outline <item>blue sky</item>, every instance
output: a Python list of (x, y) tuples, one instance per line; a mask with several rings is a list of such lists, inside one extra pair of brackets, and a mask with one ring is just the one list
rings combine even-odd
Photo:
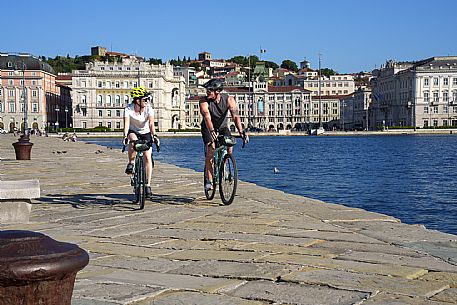
[(5, 0), (3, 4), (2, 28), (0, 52), (27, 52), (39, 56), (54, 57), (58, 55), (86, 55), (90, 53), (90, 47), (100, 45), (114, 51), (167, 60), (183, 56), (195, 58), (202, 51), (212, 52), (213, 58), (228, 58), (238, 55), (259, 54), (260, 46), (267, 51), (261, 58), (281, 64), (282, 60), (289, 59), (298, 63), (306, 57), (314, 69), (318, 67), (318, 53), (322, 53), (322, 67), (329, 67), (341, 73), (368, 71), (383, 64), (387, 59), (404, 60), (418, 60), (436, 56), (457, 55), (456, 22), (457, 0), (384, 0), (380, 1), (344, 0), (310, 1), (304, 0), (274, 1), (270, 0), (254, 1), (245, 0), (217, 1), (200, 0), (196, 1), (151, 0), (121, 1), (90, 0), (67, 1), (45, 0), (39, 1)]

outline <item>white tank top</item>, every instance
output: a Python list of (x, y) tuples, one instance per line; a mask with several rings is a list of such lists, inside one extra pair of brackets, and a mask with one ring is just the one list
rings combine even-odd
[(150, 133), (149, 122), (149, 117), (154, 115), (153, 114), (153, 110), (150, 104), (146, 107), (143, 110), (140, 114), (134, 112), (134, 104), (132, 103), (127, 106), (124, 110), (124, 117), (129, 117), (130, 124), (129, 129), (139, 133), (140, 134), (145, 134)]

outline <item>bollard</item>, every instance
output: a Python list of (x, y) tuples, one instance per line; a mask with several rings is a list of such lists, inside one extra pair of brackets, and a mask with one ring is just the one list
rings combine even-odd
[(88, 264), (89, 258), (87, 252), (74, 244), (59, 242), (43, 234), (30, 231), (6, 230), (0, 232), (0, 305), (34, 305), (38, 304), (55, 305), (70, 305), (76, 273)]
[(16, 156), (16, 160), (30, 160), (31, 158), (31, 150), (33, 145), (34, 144), (30, 142), (29, 136), (28, 134), (24, 134), (19, 138), (18, 142), (16, 142), (12, 144), (14, 147)]

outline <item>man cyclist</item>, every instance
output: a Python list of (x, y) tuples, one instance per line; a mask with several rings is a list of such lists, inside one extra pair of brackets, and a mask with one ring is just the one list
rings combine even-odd
[[(205, 189), (209, 191), (212, 187), (213, 158), (215, 149), (215, 142), (219, 134), (220, 135), (231, 136), (231, 133), (227, 125), (227, 114), (229, 110), (232, 118), (239, 133), (242, 138), (244, 143), (247, 143), (249, 139), (245, 132), (243, 131), (237, 105), (234, 98), (225, 93), (222, 93), (224, 82), (220, 79), (212, 79), (203, 85), (206, 89), (206, 96), (199, 101), (200, 111), (203, 117), (201, 128), (202, 137), (205, 144), (205, 154), (206, 176), (209, 181), (205, 181)], [(232, 154), (232, 147), (228, 147), (228, 153)]]
[[(159, 145), (159, 141), (158, 137), (155, 133), (153, 111), (152, 107), (149, 103), (150, 99), (150, 93), (145, 88), (140, 86), (132, 89), (130, 93), (131, 97), (133, 100), (124, 110), (124, 133), (123, 144), (128, 146), (128, 156), (129, 162), (125, 171), (128, 175), (132, 174), (134, 166), (134, 161), (136, 156), (136, 152), (133, 148), (134, 141), (141, 139), (151, 142), (153, 140), (156, 145)], [(144, 152), (147, 181), (146, 190), (146, 197), (150, 198), (152, 194), (150, 185), (152, 174), (152, 148)]]

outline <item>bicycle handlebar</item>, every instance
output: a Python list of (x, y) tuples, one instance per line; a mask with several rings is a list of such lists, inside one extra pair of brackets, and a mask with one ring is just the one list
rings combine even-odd
[[(152, 149), (153, 144), (155, 144), (157, 152), (159, 153), (160, 151), (160, 141), (159, 139), (157, 143), (155, 143), (154, 140), (147, 142), (148, 146), (150, 146)], [(124, 153), (126, 149), (127, 145), (124, 144), (122, 148), (122, 153)], [(137, 139), (136, 141), (138, 141)]]

